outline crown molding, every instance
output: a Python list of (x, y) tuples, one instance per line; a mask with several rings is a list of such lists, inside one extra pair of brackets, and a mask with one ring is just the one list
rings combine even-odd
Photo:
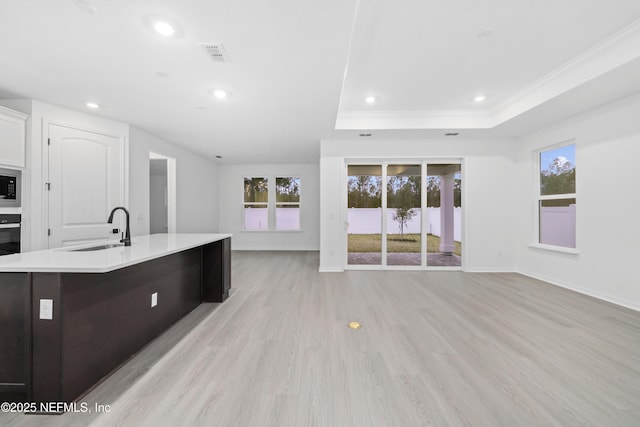
[(515, 117), (564, 93), (588, 82), (640, 57), (640, 19), (639, 19), (564, 64), (555, 70), (524, 88), (492, 111), (495, 126)]
[(640, 18), (630, 24), (521, 90), (492, 110), (450, 110), (428, 111), (339, 111), (337, 116), (335, 130), (343, 130), (368, 129), (372, 130), (431, 129), (490, 129), (516, 117), (596, 78), (604, 75), (640, 57)]
[(30, 115), (2, 106), (0, 106), (0, 113), (20, 120), (26, 120), (29, 116)]

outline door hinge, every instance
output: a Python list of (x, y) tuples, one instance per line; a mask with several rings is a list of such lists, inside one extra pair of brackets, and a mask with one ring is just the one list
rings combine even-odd
[(46, 184), (45, 182), (45, 185), (48, 191), (52, 190), (51, 189), (51, 183), (47, 182)]
[(51, 141), (49, 137), (47, 141), (47, 142), (49, 146), (51, 145)]
[(48, 229), (48, 234), (46, 235), (51, 236), (51, 229)]

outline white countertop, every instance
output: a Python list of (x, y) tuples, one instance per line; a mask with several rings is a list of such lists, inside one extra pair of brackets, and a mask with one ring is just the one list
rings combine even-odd
[(0, 256), (0, 272), (60, 272), (83, 273), (104, 273), (196, 247), (231, 237), (231, 234), (156, 234), (152, 235), (133, 237), (131, 247), (122, 246), (94, 251), (75, 252), (70, 250), (86, 247), (90, 247), (117, 242), (119, 241), (106, 241), (67, 247)]

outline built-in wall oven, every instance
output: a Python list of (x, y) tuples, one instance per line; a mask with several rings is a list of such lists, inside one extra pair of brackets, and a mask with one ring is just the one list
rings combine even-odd
[(9, 169), (0, 168), (0, 208), (17, 208), (21, 206), (21, 171)]
[(21, 214), (0, 214), (0, 256), (5, 255), (12, 254), (20, 252), (21, 218)]

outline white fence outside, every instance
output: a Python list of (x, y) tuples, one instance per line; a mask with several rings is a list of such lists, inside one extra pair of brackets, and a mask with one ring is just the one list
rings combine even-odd
[[(268, 208), (244, 208), (244, 230), (268, 230), (269, 223), (268, 218)], [(276, 230), (300, 230), (300, 208), (276, 208)]]
[[(352, 208), (348, 210), (348, 234), (379, 234), (381, 231), (381, 224), (382, 208)], [(427, 208), (427, 232), (436, 236), (440, 236), (440, 208)], [(415, 208), (416, 215), (405, 225), (404, 233), (421, 233), (421, 208)], [(461, 223), (462, 211), (459, 207), (454, 209), (454, 241), (461, 241)], [(387, 232), (394, 234), (400, 234), (400, 226), (399, 222), (393, 220), (394, 209), (387, 209)]]
[(540, 243), (544, 244), (560, 246), (570, 248), (576, 248), (576, 204), (565, 207), (543, 207), (540, 211)]
[[(576, 248), (576, 208), (574, 204), (567, 207), (545, 207), (541, 209), (540, 218), (540, 243), (571, 248)], [(381, 222), (382, 208), (353, 208), (348, 210), (349, 234), (381, 234)], [(440, 236), (440, 208), (427, 208), (427, 232), (436, 236)], [(420, 233), (421, 209), (415, 208), (416, 214), (407, 224), (404, 233)], [(461, 208), (454, 208), (454, 240), (461, 241)], [(387, 209), (387, 215), (388, 233), (400, 233), (400, 226), (398, 222), (393, 220), (393, 209)]]

